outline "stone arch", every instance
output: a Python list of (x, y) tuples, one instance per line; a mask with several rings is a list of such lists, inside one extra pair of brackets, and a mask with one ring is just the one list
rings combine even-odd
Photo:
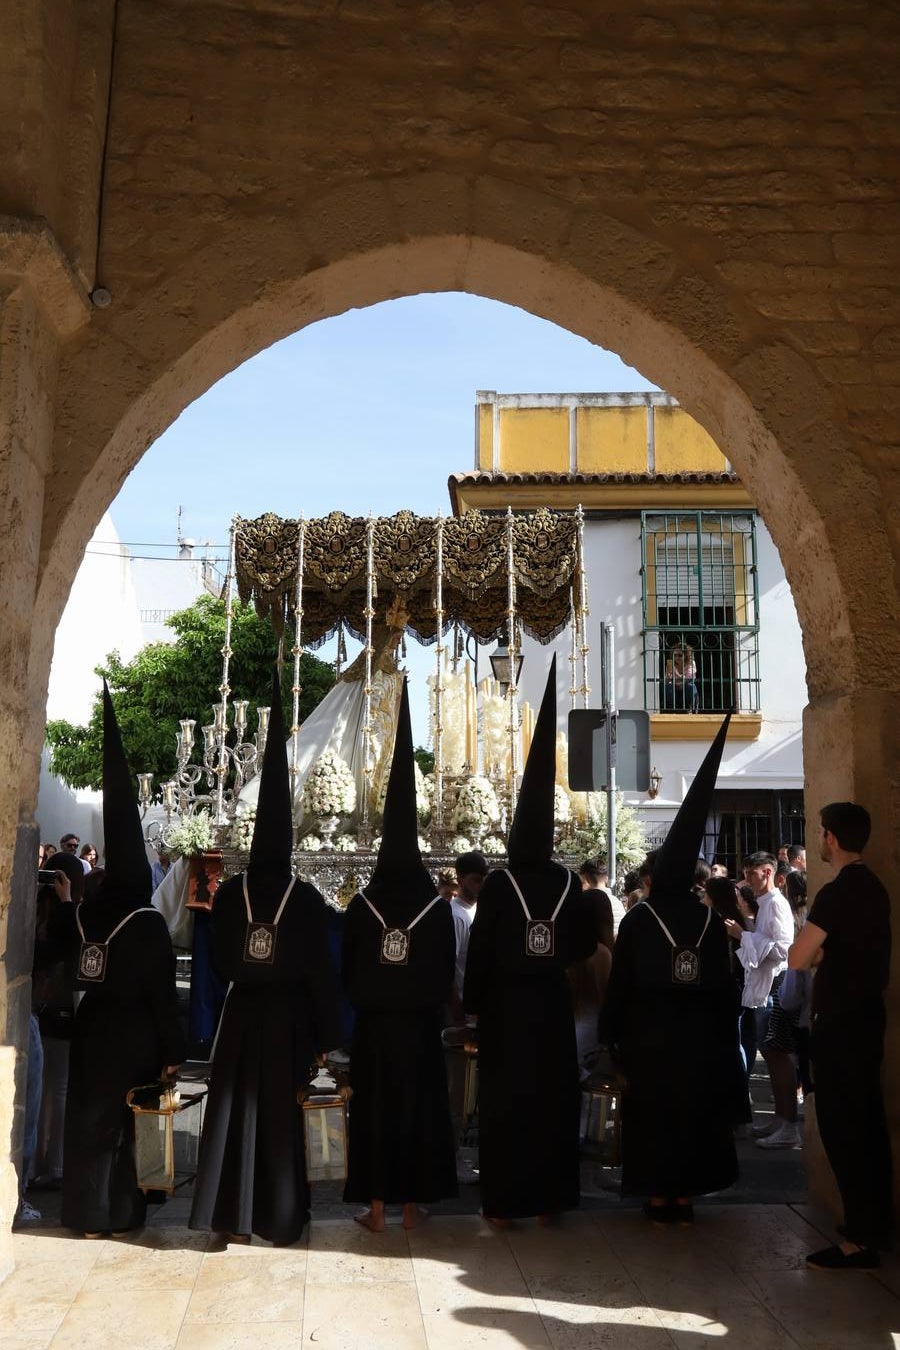
[[(46, 690), (54, 630), (82, 553), (98, 519), (141, 454), (181, 411), (228, 371), (286, 334), (350, 308), (424, 291), (462, 290), (520, 306), (617, 353), (676, 396), (726, 450), (754, 497), (780, 550), (803, 628), (810, 698), (804, 734), (811, 807), (850, 794), (876, 805), (881, 818), (872, 864), (887, 874), (895, 845), (894, 804), (884, 789), (896, 759), (890, 730), (898, 656), (892, 557), (876, 468), (868, 470), (845, 427), (836, 390), (791, 340), (789, 326), (767, 323), (738, 286), (729, 286), (717, 270), (714, 253), (691, 239), (664, 243), (648, 217), (628, 219), (502, 179), (457, 180), (451, 176), (428, 174), (338, 189), (313, 204), (299, 222), (276, 215), (261, 222), (226, 222), (217, 238), (175, 252), (178, 262), (141, 287), (127, 287), (62, 347), (56, 392), (53, 455), (45, 492), (39, 569), (30, 639), (19, 819), (30, 821), (36, 799)], [(893, 1023), (888, 1051), (891, 1066), (900, 1065), (900, 1024)], [(890, 1086), (897, 1099), (900, 1077), (893, 1067)]]
[[(691, 246), (678, 253), (654, 239), (653, 231), (502, 179), (457, 180), (447, 175), (427, 174), (334, 190), (311, 207), (300, 223), (272, 218), (256, 229), (234, 227), (195, 252), (130, 306), (102, 311), (62, 363), (55, 457), (62, 471), (48, 483), (31, 673), (39, 688), (54, 628), (79, 557), (100, 514), (143, 452), (183, 408), (229, 370), (286, 334), (345, 309), (423, 291), (459, 289), (516, 304), (614, 351), (676, 396), (726, 450), (753, 493), (782, 554), (804, 631), (811, 695), (823, 695), (891, 679), (889, 550), (875, 483), (850, 451), (829, 396), (811, 363), (766, 328), (738, 291), (730, 290)], [(886, 602), (871, 624), (879, 639), (859, 644), (851, 618), (861, 585), (872, 600), (872, 561), (885, 566), (877, 591)], [(867, 566), (853, 570), (839, 508), (840, 496), (851, 493), (857, 506), (854, 528), (869, 545)], [(885, 542), (873, 559), (872, 541)]]

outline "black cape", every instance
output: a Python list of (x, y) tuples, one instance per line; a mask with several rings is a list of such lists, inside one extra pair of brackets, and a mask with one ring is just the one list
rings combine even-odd
[[(280, 1246), (297, 1241), (309, 1216), (310, 1194), (306, 1177), (302, 1115), (296, 1092), (311, 1079), (316, 1052), (339, 1046), (341, 1035), (337, 983), (327, 945), (327, 905), (318, 890), (296, 879), (279, 923), (272, 964), (249, 965), (243, 958), (248, 931), (241, 875), (225, 881), (216, 894), (211, 925), (213, 962), (222, 978), (232, 983), (222, 1014), (214, 1060), (189, 1227), (243, 1234), (254, 1233)], [(251, 881), (249, 891), (253, 920), (272, 923), (288, 881)]]
[[(681, 987), (672, 983), (672, 946), (645, 904), (637, 904), (623, 917), (618, 931), (604, 1009), (606, 1035), (628, 1083), (622, 1102), (622, 1194), (684, 1198), (722, 1189), (734, 1183), (738, 1172), (733, 1133), (736, 1099), (742, 1076), (738, 1030), (739, 998), (730, 966), (728, 937), (723, 924), (713, 913), (699, 949), (700, 977), (696, 985)], [(709, 911), (692, 895), (654, 898), (648, 900), (680, 946), (696, 945)]]
[[(426, 1203), (457, 1195), (455, 1153), (441, 1034), (444, 1004), (448, 999), (454, 975), (455, 939), (450, 906), (440, 898), (411, 931), (408, 964), (392, 966), (381, 963), (383, 928), (360, 894), (356, 895), (345, 913), (341, 976), (355, 1013), (350, 1072), (353, 1095), (350, 1102), (349, 1168), (344, 1197), (347, 1202)], [(372, 885), (367, 892), (389, 927), (406, 927), (429, 902), (427, 893), (411, 907), (407, 897), (391, 897), (390, 888)]]
[(526, 923), (524, 912), (505, 872), (493, 871), (484, 882), (469, 939), (464, 994), (465, 1011), (478, 1014), (479, 1076), (479, 1159), (482, 1206), (486, 1216), (511, 1218), (557, 1213), (579, 1205), (579, 1133), (580, 1089), (574, 1021), (565, 967), (591, 956), (597, 945), (592, 910), (576, 876), (558, 865), (549, 863), (513, 872), (533, 918), (549, 919), (569, 878), (566, 898), (555, 924), (555, 950), (552, 956), (528, 956), (525, 951)]
[(147, 1200), (137, 1187), (134, 1152), (134, 1116), (124, 1100), (129, 1089), (157, 1080), (164, 1066), (181, 1063), (186, 1047), (179, 1019), (175, 979), (175, 961), (165, 921), (155, 909), (118, 904), (100, 897), (83, 901), (78, 912), (86, 939), (104, 943), (118, 922), (131, 911), (132, 917), (108, 945), (108, 970), (102, 984), (88, 986), (79, 981), (77, 987), (85, 990), (75, 1017), (71, 1044), (64, 1135), (64, 1173), (61, 1217), (63, 1225), (82, 1231), (126, 1230), (144, 1224)]

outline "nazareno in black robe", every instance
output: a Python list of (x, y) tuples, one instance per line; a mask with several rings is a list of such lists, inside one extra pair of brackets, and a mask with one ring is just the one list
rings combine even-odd
[[(738, 995), (730, 967), (728, 935), (714, 913), (699, 948), (700, 978), (696, 985), (678, 986), (672, 980), (672, 946), (646, 906), (639, 903), (621, 919), (603, 1013), (607, 1038), (628, 1083), (622, 1101), (622, 1194), (644, 1196), (689, 1197), (727, 1188), (736, 1180), (738, 1172), (733, 1133), (735, 1098), (741, 1067), (737, 1029)], [(693, 946), (699, 939), (708, 911), (689, 891), (685, 895), (649, 897), (649, 901), (679, 945)]]
[(64, 1171), (61, 1218), (64, 1225), (84, 1232), (128, 1230), (143, 1225), (146, 1214), (146, 1197), (137, 1187), (134, 1151), (134, 1116), (124, 1100), (129, 1089), (157, 1080), (165, 1066), (179, 1064), (185, 1056), (185, 1040), (179, 1018), (175, 978), (175, 961), (165, 921), (155, 909), (102, 897), (83, 901), (78, 912), (86, 939), (103, 943), (124, 916), (134, 910), (132, 918), (109, 943), (106, 975), (102, 985), (76, 984), (85, 991), (75, 1017), (71, 1043), (64, 1137)]
[(464, 993), (465, 1012), (478, 1014), (479, 1096), (479, 1161), (483, 1214), (493, 1218), (516, 1218), (557, 1213), (579, 1206), (579, 1142), (580, 1090), (575, 1031), (566, 967), (593, 954), (597, 941), (591, 906), (577, 876), (551, 861), (512, 869), (533, 919), (547, 919), (553, 914), (568, 875), (568, 891), (555, 925), (554, 955), (533, 957), (526, 953), (526, 919), (519, 899), (504, 871), (492, 871), (483, 884), (469, 940)]
[[(382, 927), (361, 896), (356, 894), (345, 913), (341, 977), (355, 1016), (350, 1065), (349, 1169), (344, 1198), (347, 1202), (426, 1203), (457, 1195), (455, 1152), (441, 1034), (443, 1007), (449, 997), (454, 975), (455, 941), (450, 905), (440, 899), (411, 931), (407, 965), (381, 964)], [(414, 898), (401, 887), (396, 893), (389, 883), (374, 882), (365, 890), (389, 927), (407, 927), (434, 896), (434, 891), (422, 868), (422, 881), (412, 875)]]
[[(216, 1046), (189, 1227), (258, 1236), (282, 1246), (296, 1241), (309, 1218), (310, 1192), (306, 1177), (302, 1114), (296, 1092), (312, 1078), (316, 1053), (337, 1047), (341, 1038), (337, 980), (328, 951), (326, 902), (313, 886), (296, 879), (277, 928), (273, 963), (249, 965), (243, 958), (248, 933), (241, 875), (230, 879), (217, 890), (211, 924), (213, 960), (218, 973), (232, 984), (223, 1009)], [(255, 922), (272, 923), (287, 885), (287, 877), (249, 880), (251, 911)]]

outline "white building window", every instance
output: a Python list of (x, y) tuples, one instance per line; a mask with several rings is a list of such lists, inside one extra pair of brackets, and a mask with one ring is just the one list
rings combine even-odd
[(678, 512), (666, 513), (643, 512), (642, 517), (642, 562), (645, 708), (662, 713), (724, 712), (731, 708), (742, 713), (760, 711), (758, 600), (755, 527), (753, 513)]

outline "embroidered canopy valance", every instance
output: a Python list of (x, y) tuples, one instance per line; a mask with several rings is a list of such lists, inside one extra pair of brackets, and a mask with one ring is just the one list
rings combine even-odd
[(443, 631), (455, 623), (484, 643), (499, 636), (509, 624), (511, 577), (515, 590), (515, 615), (525, 632), (546, 644), (570, 623), (581, 591), (579, 533), (577, 516), (541, 508), (533, 513), (499, 516), (470, 511), (460, 518), (442, 519), (417, 516), (405, 510), (383, 518), (351, 517), (338, 511), (310, 520), (285, 519), (269, 512), (253, 520), (235, 519), (235, 561), (238, 590), (245, 602), (252, 598), (259, 613), (269, 615), (279, 635), (293, 618), (299, 582), (302, 596), (302, 639), (304, 646), (319, 646), (343, 623), (351, 633), (365, 641), (367, 597), (371, 590), (381, 613), (397, 601), (406, 615), (406, 630), (424, 644), (437, 640), (438, 573)]

